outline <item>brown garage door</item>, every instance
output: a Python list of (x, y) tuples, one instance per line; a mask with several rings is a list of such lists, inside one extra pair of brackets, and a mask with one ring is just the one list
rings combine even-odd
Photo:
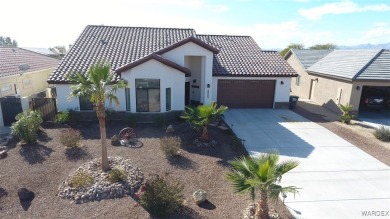
[(218, 100), (217, 99), (218, 104), (224, 105), (233, 108), (272, 108), (273, 106), (274, 95), (275, 87), (275, 80), (218, 80), (218, 90), (217, 94)]

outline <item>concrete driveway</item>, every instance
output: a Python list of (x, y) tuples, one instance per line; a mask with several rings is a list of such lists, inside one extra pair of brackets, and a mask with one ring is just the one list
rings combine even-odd
[(390, 110), (373, 111), (373, 110), (365, 110), (359, 112), (358, 119), (362, 121), (364, 123), (368, 125), (373, 127), (378, 128), (383, 125), (388, 127), (389, 129), (390, 127)]
[[(283, 177), (282, 185), (293, 185), (303, 189), (295, 198), (291, 194), (286, 198), (285, 203), (295, 217), (300, 218), (375, 218), (381, 214), (381, 218), (390, 218), (390, 168), (384, 164), (328, 130), (288, 110), (258, 109), (229, 109), (225, 114), (225, 121), (232, 129), (238, 137), (245, 140), (245, 147), (252, 156), (271, 149), (278, 149), (282, 160), (289, 159), (299, 160), (301, 165)], [(368, 210), (371, 216), (364, 216)]]

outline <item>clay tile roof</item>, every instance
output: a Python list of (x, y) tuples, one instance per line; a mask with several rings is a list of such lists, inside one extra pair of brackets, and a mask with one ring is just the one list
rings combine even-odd
[(206, 43), (218, 49), (219, 53), (214, 55), (213, 74), (215, 76), (232, 76), (265, 77), (288, 77), (297, 76), (297, 74), (287, 62), (275, 51), (262, 51), (253, 39), (249, 36), (239, 36), (217, 35), (198, 35), (196, 36)]
[(147, 59), (152, 58), (184, 72), (188, 75), (187, 69), (181, 66), (175, 65), (170, 61), (158, 56), (164, 53), (188, 42), (192, 42), (214, 53), (214, 59), (213, 74), (225, 76), (296, 76), (295, 71), (288, 65), (286, 61), (275, 52), (266, 52), (261, 50), (251, 37), (232, 36), (197, 35), (193, 29), (166, 28), (132, 27), (102, 26), (95, 26), (91, 25), (86, 27), (74, 44), (70, 51), (66, 54), (61, 63), (48, 79), (48, 83), (58, 84), (59, 83), (68, 83), (64, 76), (69, 72), (78, 72), (86, 74), (90, 66), (100, 60), (105, 60), (112, 64), (113, 74), (116, 74), (115, 80), (120, 79), (120, 74), (124, 69), (135, 66), (133, 62), (140, 64)]
[(0, 47), (0, 78), (3, 77), (15, 75), (47, 69), (53, 68), (57, 67), (60, 61), (56, 59), (30, 51), (24, 49), (18, 48), (4, 47)]
[[(195, 35), (195, 31), (191, 29), (165, 28), (133, 27), (103, 26), (97, 26), (91, 25), (86, 27), (70, 50), (65, 56), (59, 66), (48, 79), (48, 83), (68, 83), (64, 76), (69, 72), (74, 72), (87, 73), (90, 66), (100, 60), (107, 60), (111, 65), (113, 70), (133, 62), (180, 41)], [(117, 79), (121, 76), (117, 75)]]

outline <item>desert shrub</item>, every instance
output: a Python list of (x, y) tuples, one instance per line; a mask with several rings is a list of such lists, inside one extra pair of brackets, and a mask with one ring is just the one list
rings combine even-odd
[(92, 175), (85, 171), (78, 171), (73, 175), (71, 179), (70, 186), (76, 188), (86, 187), (92, 184), (93, 184), (94, 180), (92, 176)]
[(140, 202), (141, 206), (145, 208), (151, 215), (159, 217), (163, 217), (173, 213), (182, 205), (184, 199), (182, 191), (184, 187), (180, 183), (172, 181), (170, 182), (166, 181), (165, 179), (158, 176), (156, 176), (146, 182), (145, 184), (143, 193), (140, 196)]
[(124, 170), (123, 169), (115, 168), (113, 169), (108, 173), (107, 178), (111, 183), (113, 183), (124, 180), (126, 176), (126, 174)]
[(73, 129), (70, 128), (65, 130), (60, 133), (60, 142), (66, 147), (73, 148), (78, 147), (79, 143), (82, 139), (82, 135), (81, 135), (80, 131)]
[(126, 119), (127, 124), (131, 127), (134, 128), (136, 127), (136, 124), (138, 120), (138, 117), (135, 115), (129, 115)]
[(172, 157), (178, 155), (181, 145), (181, 139), (178, 137), (165, 137), (161, 139), (160, 138), (160, 143), (161, 149), (167, 157)]
[(113, 135), (111, 139), (111, 145), (115, 146), (119, 146), (120, 144), (120, 139), (118, 135)]
[(12, 134), (16, 136), (20, 139), (30, 144), (31, 143), (36, 142), (36, 141), (38, 137), (37, 133), (38, 133), (40, 125), (43, 121), (42, 117), (40, 113), (36, 111), (26, 111), (17, 115), (16, 118), (17, 121), (13, 123), (11, 127), (12, 133)]
[(389, 142), (390, 142), (390, 128), (387, 128), (383, 125), (378, 128), (376, 128), (374, 132), (374, 136), (378, 139), (382, 141)]
[(62, 111), (58, 113), (57, 113), (55, 117), (55, 122), (63, 124), (66, 123), (68, 123), (70, 119), (70, 113), (67, 111)]

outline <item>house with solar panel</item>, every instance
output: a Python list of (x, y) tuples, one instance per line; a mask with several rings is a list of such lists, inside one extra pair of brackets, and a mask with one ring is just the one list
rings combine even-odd
[(291, 49), (284, 57), (299, 75), (292, 80), (291, 88), (292, 94), (296, 95), (303, 99), (309, 99), (322, 105), (335, 112), (341, 112), (337, 106), (349, 104), (353, 106), (353, 110), (357, 113), (363, 110), (383, 110), (387, 111), (390, 107), (390, 51), (383, 49), (334, 50), (303, 50)]
[(211, 35), (197, 34), (194, 29), (164, 28), (101, 26), (91, 25), (86, 27), (59, 65), (48, 78), (48, 83), (56, 88), (58, 109), (62, 111), (73, 109), (81, 111), (89, 111), (94, 110), (87, 97), (69, 99), (70, 84), (65, 76), (71, 72), (77, 72), (86, 74), (91, 65), (101, 60), (107, 60), (111, 65), (115, 80), (122, 79), (128, 83), (128, 87), (116, 93), (121, 104), (117, 107), (111, 106), (115, 111), (125, 111), (133, 113), (159, 113), (184, 110), (186, 105), (207, 104), (213, 102), (233, 108), (275, 108), (288, 106), (290, 91), (291, 78), (297, 76), (295, 70), (275, 51), (263, 51), (250, 36)]

